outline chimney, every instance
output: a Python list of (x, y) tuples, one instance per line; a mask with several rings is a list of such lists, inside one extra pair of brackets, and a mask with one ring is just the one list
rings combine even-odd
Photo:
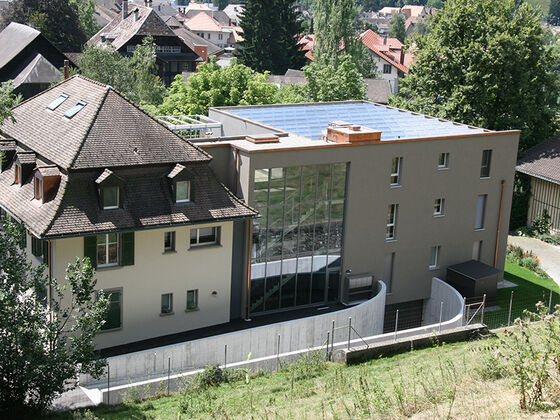
[(383, 45), (386, 45), (387, 43), (387, 34), (385, 34), (384, 37)]
[(401, 49), (400, 54), (400, 64), (403, 64), (404, 66), (405, 57), (405, 53), (404, 49)]
[(64, 80), (69, 79), (70, 73), (69, 64), (69, 60), (64, 60)]
[(122, 18), (124, 21), (128, 15), (128, 0), (123, 0), (122, 3)]
[(367, 144), (379, 142), (381, 135), (381, 131), (358, 125), (348, 123), (344, 121), (329, 122), (327, 130), (327, 141), (338, 143)]
[(137, 7), (134, 11), (134, 15), (135, 21), (138, 21), (139, 19), (139, 10)]

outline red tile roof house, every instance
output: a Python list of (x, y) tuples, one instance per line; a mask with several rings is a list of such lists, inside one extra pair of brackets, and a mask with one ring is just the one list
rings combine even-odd
[[(413, 59), (411, 54), (403, 51), (404, 45), (398, 39), (385, 37), (379, 35), (371, 30), (367, 30), (360, 35), (362, 42), (370, 51), (377, 66), (377, 71), (381, 79), (388, 80), (390, 84), (392, 93), (397, 94), (399, 87), (399, 79), (409, 72), (409, 68), (406, 64), (410, 65)], [(313, 34), (303, 35), (300, 41), (302, 49), (306, 51), (305, 57), (313, 62), (313, 51), (315, 44), (315, 38)]]
[[(0, 174), (0, 210), (26, 225), (27, 233), (27, 251), (31, 261), (47, 263), (49, 276), (64, 282), (66, 264), (87, 256), (96, 268), (97, 287), (112, 295), (106, 324), (94, 341), (99, 349), (229, 322), (241, 309), (234, 298), (240, 300), (242, 276), (235, 273), (239, 266), (249, 263), (234, 236), (234, 226), (242, 239), (247, 219), (258, 214), (223, 186), (209, 167), (212, 156), (169, 130), (109, 86), (79, 76), (75, 76), (14, 107), (15, 124), (8, 120), (1, 127), (0, 148), (6, 155)], [(233, 254), (242, 255), (233, 262)]]
[(524, 156), (518, 162), (516, 171), (530, 177), (531, 183), (531, 195), (529, 199), (529, 205), (527, 221), (528, 226), (546, 210), (551, 217), (551, 225), (553, 231), (560, 232), (560, 136), (556, 136), (540, 143), (528, 150)]

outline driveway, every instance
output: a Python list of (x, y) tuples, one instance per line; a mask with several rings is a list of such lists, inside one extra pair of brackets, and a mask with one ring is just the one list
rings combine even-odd
[(533, 238), (517, 236), (508, 236), (508, 243), (518, 246), (527, 251), (530, 251), (539, 258), (541, 268), (548, 273), (548, 274), (560, 287), (560, 246), (555, 246)]

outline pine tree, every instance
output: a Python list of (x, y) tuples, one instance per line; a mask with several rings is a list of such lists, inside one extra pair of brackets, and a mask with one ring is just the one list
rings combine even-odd
[(301, 18), (300, 14), (296, 9), (294, 0), (246, 0), (245, 9), (241, 17), (240, 25), (243, 29), (243, 39), (238, 56), (241, 63), (259, 72), (269, 71), (275, 74), (284, 74), (288, 68), (300, 68), (305, 64), (304, 53), (298, 44), (299, 37), (302, 33)]

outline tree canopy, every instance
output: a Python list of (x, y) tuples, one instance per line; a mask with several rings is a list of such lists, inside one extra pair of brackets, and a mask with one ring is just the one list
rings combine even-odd
[(80, 71), (84, 76), (109, 85), (121, 92), (131, 100), (144, 107), (157, 106), (162, 102), (165, 91), (165, 86), (157, 74), (155, 47), (152, 37), (146, 37), (136, 49), (131, 57), (123, 56), (111, 47), (101, 48), (94, 46), (87, 46), (78, 59)]
[[(0, 223), (0, 328), (0, 415), (4, 418), (24, 418), (34, 413), (33, 418), (38, 418), (37, 414), (49, 408), (56, 395), (62, 393), (81, 372), (101, 376), (105, 364), (94, 351), (93, 339), (103, 324), (109, 301), (103, 296), (96, 298), (93, 270), (88, 260), (77, 260), (67, 268), (64, 288), (55, 281), (50, 282), (45, 275), (45, 265), (33, 266), (26, 256), (22, 240), (27, 234), (23, 227), (3, 218)], [(46, 287), (51, 289), (51, 301), (47, 302)]]
[(238, 56), (241, 63), (259, 72), (269, 71), (275, 74), (284, 74), (288, 68), (300, 69), (305, 63), (305, 54), (298, 42), (303, 32), (301, 14), (296, 7), (295, 0), (247, 0), (244, 5), (244, 11), (241, 15), (239, 24), (243, 29), (243, 39)]
[(553, 72), (558, 62), (558, 56), (553, 48), (547, 44), (546, 33), (536, 13), (526, 3), (516, 6), (513, 0), (447, 0), (444, 9), (432, 18), (428, 35), (416, 37), (416, 59), (409, 74), (402, 81), (400, 95), (392, 98), (391, 105), (494, 130), (522, 129), (520, 152), (553, 134), (556, 130), (557, 101), (559, 89), (557, 77)]
[(228, 66), (222, 67), (216, 64), (215, 57), (212, 57), (209, 63), (202, 63), (198, 68), (198, 72), (191, 75), (186, 83), (182, 75), (177, 75), (168, 90), (168, 94), (158, 112), (168, 115), (187, 114), (206, 114), (210, 106), (225, 106), (263, 104), (275, 103), (277, 89), (276, 85), (267, 82), (268, 73), (259, 73), (244, 65), (237, 63), (235, 57)]
[(396, 38), (404, 44), (406, 36), (406, 32), (405, 21), (406, 21), (405, 16), (401, 13), (397, 13), (391, 18), (390, 23), (390, 28), (388, 32), (388, 36), (392, 38)]
[(2, 12), (0, 23), (0, 28), (3, 28), (11, 22), (15, 22), (32, 26), (36, 28), (55, 46), (60, 50), (64, 52), (79, 52), (87, 40), (88, 36), (80, 24), (84, 21), (85, 17), (81, 17), (79, 5), (85, 4), (86, 0), (74, 0), (72, 3), (67, 0), (15, 0), (8, 3), (8, 6)]
[(21, 96), (13, 94), (13, 84), (11, 80), (6, 82), (0, 83), (0, 126), (7, 118), (13, 118), (11, 109), (18, 104), (21, 100)]

